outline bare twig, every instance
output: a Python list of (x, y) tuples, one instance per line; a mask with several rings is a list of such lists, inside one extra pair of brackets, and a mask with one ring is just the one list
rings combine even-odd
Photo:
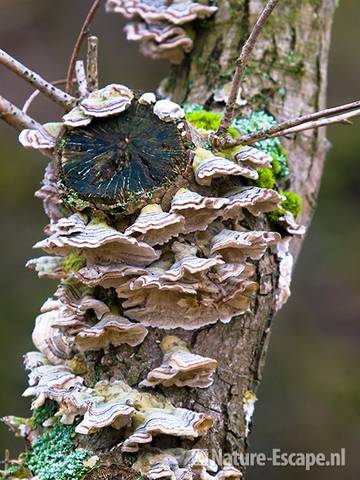
[(52, 100), (64, 108), (67, 109), (71, 108), (75, 103), (76, 99), (59, 89), (53, 86), (39, 75), (28, 68), (19, 62), (4, 51), (0, 49), (0, 63), (28, 82)]
[(273, 137), (278, 136), (283, 136), (297, 133), (312, 129), (320, 128), (321, 127), (326, 126), (337, 123), (350, 124), (352, 123), (348, 119), (360, 116), (360, 108), (352, 111), (338, 115), (333, 116), (305, 123), (292, 128), (286, 129), (276, 134), (272, 135)]
[(101, 0), (95, 0), (92, 5), (85, 19), (77, 39), (73, 50), (69, 65), (67, 74), (66, 89), (67, 94), (72, 92), (73, 79), (75, 70), (76, 61), (78, 58), (80, 50), (84, 40), (88, 33), (90, 25), (101, 3)]
[(80, 98), (83, 98), (87, 96), (88, 92), (87, 79), (85, 70), (84, 63), (81, 59), (76, 62), (75, 71), (78, 88), (78, 90)]
[[(31, 105), (36, 98), (39, 94), (40, 92), (39, 90), (35, 90), (29, 97), (25, 102), (23, 106), (22, 111), (25, 113), (27, 113)], [(60, 79), (62, 80), (57, 80), (50, 83), (53, 85), (61, 85), (66, 83), (66, 79)]]
[(98, 38), (95, 36), (88, 37), (87, 60), (87, 78), (88, 88), (89, 92), (91, 92), (98, 89)]
[(360, 108), (360, 101), (355, 101), (350, 103), (330, 108), (313, 113), (297, 117), (272, 126), (267, 129), (260, 130), (256, 132), (244, 135), (225, 142), (225, 147), (230, 147), (242, 144), (250, 144), (269, 138), (283, 135), (282, 131), (286, 131), (294, 127), (308, 123), (318, 119), (325, 118), (335, 114), (348, 112)]
[(4, 467), (5, 471), (9, 468), (10, 464), (10, 453), (9, 449), (5, 449), (4, 462)]
[(4, 98), (5, 97), (0, 96), (0, 118), (2, 119), (11, 126), (20, 131), (26, 128), (33, 129), (40, 129), (43, 127), (33, 119), (10, 102)]
[(233, 118), (237, 96), (239, 91), (241, 79), (246, 65), (258, 38), (272, 12), (276, 6), (279, 0), (269, 0), (259, 17), (250, 34), (242, 48), (240, 55), (236, 61), (236, 67), (228, 100), (226, 105), (224, 114), (218, 129), (215, 135), (215, 139), (217, 136), (223, 137), (226, 135), (227, 131), (231, 124)]
[(223, 147), (228, 148), (240, 145), (249, 145), (265, 139), (286, 135), (299, 132), (313, 128), (329, 125), (333, 123), (352, 123), (347, 119), (357, 116), (360, 109), (360, 101), (357, 101), (323, 110), (291, 119), (262, 130), (244, 135), (238, 137), (230, 140), (226, 140), (222, 145)]

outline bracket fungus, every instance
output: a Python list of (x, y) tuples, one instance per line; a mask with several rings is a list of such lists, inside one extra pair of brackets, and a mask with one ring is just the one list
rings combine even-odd
[(234, 218), (241, 219), (243, 209), (245, 209), (255, 216), (259, 216), (263, 213), (271, 212), (277, 208), (282, 199), (281, 195), (277, 192), (275, 190), (256, 187), (241, 187), (226, 196), (228, 202), (224, 210), (223, 218)]
[(195, 157), (193, 162), (193, 166), (196, 182), (202, 186), (210, 186), (213, 179), (226, 176), (240, 176), (255, 180), (258, 178), (258, 173), (254, 168), (237, 163), (235, 161), (219, 156), (215, 156), (212, 152), (198, 147), (195, 151)]
[(150, 24), (143, 22), (131, 22), (124, 27), (127, 39), (131, 41), (135, 41), (140, 43), (140, 50), (143, 55), (155, 59), (167, 59), (174, 64), (179, 64), (183, 61), (185, 54), (190, 52), (193, 47), (193, 41), (185, 29), (177, 25), (170, 25), (162, 23)]
[(279, 275), (277, 288), (276, 295), (276, 310), (280, 310), (287, 301), (291, 293), (290, 289), (292, 274), (294, 264), (294, 260), (292, 255), (290, 251), (290, 241), (291, 237), (284, 237), (276, 246), (276, 254), (279, 264)]
[(196, 231), (205, 230), (217, 217), (222, 216), (222, 208), (230, 202), (227, 199), (218, 197), (207, 197), (203, 196), (198, 193), (185, 188), (182, 188), (177, 191), (172, 200), (171, 205), (171, 212), (172, 212), (182, 215), (184, 219), (184, 229), (185, 233), (191, 233)]
[(101, 349), (107, 350), (110, 345), (118, 346), (123, 344), (127, 344), (133, 347), (142, 343), (147, 334), (147, 331), (145, 327), (138, 323), (134, 324), (122, 316), (111, 313), (105, 313), (101, 320), (93, 326), (81, 329), (75, 337), (75, 342), (81, 351), (97, 351)]
[(70, 228), (63, 228), (59, 223), (52, 227), (53, 234), (44, 240), (37, 243), (33, 248), (40, 248), (49, 253), (54, 253), (58, 255), (66, 255), (75, 251), (84, 255), (89, 261), (94, 263), (97, 259), (108, 260), (117, 259), (131, 262), (136, 265), (145, 265), (150, 263), (158, 258), (158, 253), (150, 246), (118, 231), (104, 222), (94, 219), (86, 224), (81, 219), (78, 214), (74, 214), (71, 218), (77, 220), (73, 226), (70, 222)]
[(130, 453), (139, 451), (140, 445), (151, 443), (154, 436), (161, 434), (184, 438), (193, 439), (206, 434), (208, 430), (213, 424), (212, 418), (207, 414), (195, 412), (181, 408), (168, 407), (166, 408), (150, 408), (134, 415), (134, 421), (137, 426), (130, 436), (126, 439), (122, 445), (122, 451)]
[(161, 342), (161, 347), (164, 357), (161, 366), (149, 372), (146, 378), (140, 385), (146, 387), (154, 387), (159, 384), (169, 387), (174, 385), (180, 387), (187, 386), (191, 387), (206, 388), (210, 386), (213, 382), (213, 374), (217, 366), (216, 360), (191, 353), (186, 346), (185, 342), (175, 336), (165, 336)]
[(163, 478), (171, 480), (192, 480), (198, 478), (202, 480), (223, 480), (230, 477), (234, 480), (240, 480), (242, 476), (241, 472), (232, 466), (227, 465), (220, 469), (214, 461), (209, 458), (207, 451), (194, 448), (190, 450), (178, 448), (174, 448), (161, 451), (156, 449), (148, 449), (141, 453), (131, 468), (143, 476), (152, 480)]
[(276, 232), (239, 230), (239, 231), (223, 229), (220, 233), (214, 236), (211, 243), (211, 254), (219, 253), (226, 262), (240, 262), (249, 258), (253, 260), (258, 260), (262, 257), (269, 246), (274, 246), (281, 238), (280, 234)]
[[(40, 428), (48, 428), (53, 421), (71, 425), (77, 436), (91, 435), (103, 430), (110, 432), (111, 442), (124, 453), (140, 452), (133, 468), (149, 479), (168, 478), (172, 480), (239, 480), (241, 473), (229, 465), (220, 470), (201, 449), (155, 450), (151, 446), (154, 437), (166, 435), (189, 442), (207, 433), (215, 421), (208, 413), (184, 408), (167, 400), (172, 387), (209, 388), (213, 382), (218, 360), (193, 353), (178, 336), (164, 335), (161, 330), (197, 330), (245, 314), (257, 303), (252, 300), (262, 281), (259, 263), (269, 247), (276, 247), (280, 276), (274, 299), (278, 308), (288, 298), (292, 260), (287, 239), (281, 240), (280, 232), (270, 231), (264, 213), (281, 230), (296, 235), (304, 233), (284, 204), (286, 192), (280, 192), (276, 184), (272, 189), (252, 186), (262, 170), (272, 167), (272, 156), (259, 149), (242, 145), (217, 151), (208, 135), (222, 115), (202, 110), (200, 124), (191, 123), (184, 107), (150, 92), (138, 92), (117, 83), (99, 88), (86, 88), (60, 123), (50, 123), (23, 131), (19, 138), (24, 146), (38, 149), (52, 158), (46, 169), (42, 186), (37, 193), (50, 220), (45, 230), (46, 238), (34, 245), (49, 254), (27, 262), (40, 276), (62, 280), (54, 295), (44, 303), (33, 332), (33, 343), (40, 352), (31, 352), (25, 358), (25, 366), (29, 372), (29, 386), (23, 395), (35, 397), (31, 408), (38, 408), (52, 400), (52, 417)], [(188, 23), (216, 12), (216, 7), (187, 0), (127, 1), (107, 0), (107, 10), (121, 13), (134, 22), (126, 27), (128, 35), (140, 41), (144, 52), (153, 56), (165, 57), (176, 63), (193, 47)], [(132, 378), (133, 364), (160, 334), (163, 357), (151, 371), (143, 368)], [(251, 392), (242, 398), (247, 435), (256, 398)], [(150, 393), (137, 387), (160, 387), (166, 396), (160, 396), (156, 388)]]
[(184, 232), (184, 219), (182, 216), (175, 213), (171, 213), (163, 212), (160, 206), (156, 204), (149, 204), (142, 209), (140, 215), (136, 220), (125, 232), (125, 234), (132, 235), (138, 234), (137, 238), (151, 245), (161, 245), (167, 242), (170, 238), (175, 237)]
[(175, 24), (182, 24), (190, 22), (198, 18), (205, 18), (211, 15), (217, 11), (217, 7), (208, 5), (190, 0), (158, 0), (155, 2), (151, 0), (107, 0), (106, 9), (111, 12), (119, 13), (126, 18), (131, 19), (138, 16), (148, 23), (155, 22), (166, 21)]
[(212, 15), (217, 11), (217, 7), (208, 5), (190, 0), (159, 0), (155, 2), (150, 0), (134, 0), (130, 1), (120, 0), (107, 0), (106, 5), (106, 11), (114, 13), (118, 13), (127, 19), (132, 20), (125, 28), (128, 40), (140, 42), (140, 49), (143, 54), (153, 59), (162, 58), (166, 58), (171, 62), (178, 65), (183, 59), (185, 54), (190, 52), (193, 47), (193, 40), (191, 31), (184, 26), (197, 19), (204, 19)]

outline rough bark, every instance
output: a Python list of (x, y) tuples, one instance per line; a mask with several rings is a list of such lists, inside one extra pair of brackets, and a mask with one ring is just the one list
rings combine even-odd
[[(196, 446), (228, 452), (243, 452), (247, 446), (242, 398), (247, 390), (256, 391), (262, 376), (275, 308), (274, 303), (274, 291), (277, 279), (277, 265), (274, 257), (268, 254), (259, 262), (258, 277), (262, 282), (251, 313), (234, 319), (227, 325), (217, 324), (195, 332), (174, 332), (190, 343), (196, 353), (212, 357), (215, 351), (219, 365), (214, 384), (206, 390), (166, 389), (166, 396), (173, 404), (212, 414), (216, 425)], [(281, 3), (266, 27), (256, 47), (243, 84), (242, 97), (249, 100), (239, 113), (245, 115), (254, 110), (268, 110), (280, 121), (324, 108), (327, 82), (327, 64), (331, 26), (336, 0), (291, 0)], [(238, 55), (242, 44), (265, 2), (257, 0), (218, 0), (219, 11), (214, 19), (198, 24), (194, 51), (181, 65), (173, 67), (166, 85), (175, 101), (200, 104), (215, 108), (212, 102), (212, 91), (231, 79), (235, 59)], [(325, 130), (309, 131), (283, 141), (289, 155), (290, 178), (288, 187), (303, 197), (303, 210), (300, 221), (308, 226), (315, 207), (327, 146)], [(118, 355), (122, 360), (121, 373), (115, 365), (113, 372), (124, 377), (130, 385), (135, 385), (143, 378), (146, 371), (159, 365), (162, 357), (158, 342), (165, 332), (153, 331), (137, 351), (122, 349)], [(91, 447), (109, 447), (112, 435), (108, 437), (104, 435), (93, 435)], [(295, 256), (300, 252), (301, 240), (294, 240), (292, 245)], [(158, 438), (155, 444), (165, 447), (172, 447), (168, 440)], [(256, 220), (251, 226), (261, 230), (264, 220)], [(112, 373), (108, 368), (104, 376)]]

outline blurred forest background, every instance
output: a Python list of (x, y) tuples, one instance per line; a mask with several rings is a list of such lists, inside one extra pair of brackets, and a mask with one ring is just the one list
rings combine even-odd
[[(344, 469), (315, 468), (309, 472), (296, 468), (254, 468), (249, 473), (249, 480), (267, 479), (346, 480), (360, 478), (360, 371), (359, 367), (360, 257), (360, 224), (359, 219), (360, 185), (360, 121), (352, 126), (333, 126), (327, 133), (333, 147), (329, 153), (316, 214), (296, 269), (291, 300), (276, 319), (263, 383), (260, 389), (250, 450), (270, 452), (272, 448), (281, 448), (285, 451), (331, 452), (346, 447), (348, 466)], [(25, 150), (17, 143), (15, 131), (0, 121), (0, 169), (1, 246), (0, 307), (1, 322), (0, 345), (0, 414), (28, 415), (30, 401), (20, 396), (27, 382), (22, 365), (22, 353), (32, 349), (31, 333), (39, 308), (55, 287), (55, 283), (39, 280), (34, 273), (25, 269), (24, 264), (33, 254), (30, 246), (43, 237), (42, 229), (46, 222), (40, 202), (32, 197), (42, 178), (45, 160), (41, 155)], [(64, 77), (74, 41), (90, 1), (0, 0), (0, 46), (48, 79), (53, 80)], [(100, 12), (93, 28), (100, 37), (100, 63), (101, 85), (116, 82), (143, 89), (154, 89), (167, 70), (167, 63), (147, 60), (139, 54), (136, 44), (125, 42), (120, 17)], [(359, 0), (342, 0), (335, 16), (330, 62), (328, 106), (360, 98), (360, 83), (359, 29), (360, 5)], [(21, 107), (30, 92), (27, 84), (0, 67), (0, 93)], [(59, 114), (51, 102), (38, 98), (31, 112), (39, 121), (55, 120)], [(0, 457), (7, 447), (14, 457), (22, 448), (22, 440), (16, 439), (0, 425)]]

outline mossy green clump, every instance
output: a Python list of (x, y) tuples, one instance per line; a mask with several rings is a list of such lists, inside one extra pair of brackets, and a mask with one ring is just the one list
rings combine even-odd
[(272, 169), (270, 168), (259, 168), (257, 171), (259, 175), (258, 179), (254, 182), (256, 186), (267, 189), (273, 189), (276, 185), (276, 179)]
[(285, 197), (287, 197), (279, 205), (277, 209), (267, 214), (268, 219), (272, 222), (276, 224), (280, 222), (280, 218), (288, 211), (293, 214), (295, 220), (301, 211), (302, 207), (302, 201), (301, 196), (291, 191), (286, 192), (280, 191), (279, 193)]
[[(188, 111), (186, 114), (186, 118), (188, 122), (192, 124), (195, 128), (204, 130), (209, 131), (216, 131), (220, 124), (222, 118), (222, 114), (216, 112), (212, 112), (204, 110), (196, 109), (197, 110)], [(228, 130), (229, 134), (235, 139), (239, 134), (238, 130), (234, 127), (230, 127)]]
[[(276, 178), (281, 178), (286, 177), (289, 173), (287, 162), (287, 154), (283, 147), (282, 147), (278, 138), (272, 138), (264, 140), (255, 143), (254, 146), (260, 150), (268, 154), (272, 157), (272, 170)], [(248, 134), (269, 128), (276, 123), (275, 118), (263, 111), (251, 113), (248, 117), (240, 118), (234, 120), (233, 124), (238, 131), (242, 134)]]
[(74, 433), (74, 427), (70, 425), (64, 425), (58, 422), (44, 432), (34, 443), (31, 450), (27, 453), (27, 465), (31, 472), (41, 480), (80, 480), (91, 468), (84, 463), (88, 459), (94, 454), (91, 451), (75, 447), (72, 441)]
[(64, 259), (62, 265), (63, 270), (67, 273), (76, 272), (77, 272), (86, 265), (86, 261), (85, 257), (82, 256), (75, 253), (69, 253)]
[(54, 416), (57, 410), (57, 403), (54, 401), (48, 399), (41, 407), (34, 409), (32, 417), (33, 424), (37, 427), (41, 427), (44, 422), (50, 418)]
[(280, 194), (284, 195), (287, 198), (282, 202), (280, 203), (281, 207), (288, 211), (290, 211), (293, 215), (296, 220), (297, 217), (300, 213), (302, 209), (302, 201), (301, 196), (291, 191), (285, 192), (281, 191)]

